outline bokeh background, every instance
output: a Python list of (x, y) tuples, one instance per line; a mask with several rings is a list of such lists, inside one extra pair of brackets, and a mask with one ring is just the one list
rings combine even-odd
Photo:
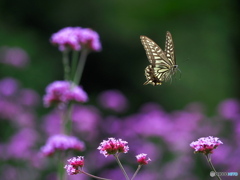
[[(101, 117), (100, 126), (97, 137), (116, 136), (121, 137), (121, 133), (111, 132), (104, 133), (103, 124), (110, 128), (113, 122), (118, 122), (114, 125), (123, 128), (126, 132), (122, 136), (134, 143), (134, 135), (128, 135), (130, 131), (136, 133), (138, 141), (148, 143), (153, 143), (156, 151), (160, 149), (151, 166), (144, 168), (157, 174), (154, 178), (142, 175), (142, 179), (187, 179), (196, 179), (209, 178), (209, 168), (203, 157), (194, 155), (184, 173), (179, 170), (181, 166), (176, 163), (168, 164), (172, 160), (181, 164), (186, 160), (179, 161), (175, 160), (185, 155), (192, 156), (192, 151), (188, 144), (201, 136), (214, 135), (224, 139), (227, 144), (223, 152), (229, 153), (226, 157), (231, 159), (240, 154), (240, 148), (238, 140), (239, 134), (239, 102), (239, 58), (239, 33), (240, 5), (237, 0), (200, 0), (193, 1), (189, 0), (151, 0), (131, 1), (111, 0), (93, 1), (71, 0), (31, 1), (27, 0), (17, 1), (1, 0), (0, 5), (0, 39), (1, 53), (8, 48), (22, 48), (26, 53), (26, 63), (23, 67), (15, 66), (4, 63), (0, 64), (0, 74), (2, 81), (11, 78), (16, 81), (20, 89), (30, 89), (34, 91), (39, 103), (23, 110), (34, 114), (34, 132), (38, 134), (45, 131), (41, 128), (45, 116), (53, 110), (43, 107), (41, 99), (45, 92), (46, 85), (54, 81), (63, 79), (62, 57), (58, 49), (49, 43), (49, 39), (52, 34), (64, 27), (71, 26), (89, 27), (99, 33), (103, 49), (98, 53), (91, 53), (88, 57), (82, 79), (81, 84), (89, 96), (89, 102), (85, 105), (96, 108)], [(140, 34), (148, 36), (164, 48), (166, 31), (170, 31), (173, 37), (177, 62), (181, 71), (176, 74), (172, 81), (157, 87), (142, 85), (145, 81), (144, 69), (149, 64), (144, 50), (139, 38)], [(99, 94), (110, 89), (117, 89), (125, 96), (128, 102), (128, 108), (123, 112), (119, 113), (101, 109), (98, 100)], [(0, 140), (2, 152), (6, 154), (4, 150), (15, 135), (29, 125), (27, 121), (23, 124), (13, 121), (11, 116), (5, 116), (1, 115)], [(172, 121), (167, 123), (171, 128), (166, 128), (169, 136), (174, 134), (173, 138), (169, 143), (162, 135), (137, 132), (132, 129), (136, 124), (144, 126), (155, 123), (162, 127), (167, 124), (161, 124), (162, 112)], [(17, 159), (21, 157), (9, 158), (3, 158), (5, 154), (0, 163), (2, 177), (12, 174), (14, 180), (14, 174), (23, 173), (18, 169), (22, 164)], [(22, 159), (25, 169), (34, 168), (34, 179), (55, 179), (48, 174), (54, 174), (54, 167), (33, 167), (26, 159)], [(218, 168), (222, 171), (236, 171), (240, 173), (239, 166), (232, 166), (219, 160)], [(37, 152), (47, 139), (49, 134), (45, 133), (31, 148)], [(83, 136), (78, 135), (90, 148), (97, 147), (101, 137), (90, 146), (90, 140)], [(100, 174), (103, 168), (112, 168), (109, 164), (105, 167), (88, 167), (91, 171)], [(173, 142), (186, 145), (186, 149), (176, 150)], [(156, 122), (152, 116), (141, 117), (140, 116), (157, 111)], [(167, 169), (176, 172), (176, 177), (167, 177)], [(220, 107), (225, 108), (224, 101), (229, 113), (234, 115), (227, 116)], [(182, 121), (178, 120), (183, 112), (193, 115), (184, 117)], [(10, 86), (2, 85), (1, 90), (7, 92)], [(161, 175), (156, 173), (158, 168), (162, 170)], [(164, 149), (165, 144), (168, 144), (168, 148)], [(15, 98), (12, 102), (19, 102)], [(17, 142), (21, 145), (21, 138)], [(2, 102), (2, 107), (7, 105)], [(133, 164), (129, 163), (129, 168)], [(114, 172), (105, 173), (110, 174)]]

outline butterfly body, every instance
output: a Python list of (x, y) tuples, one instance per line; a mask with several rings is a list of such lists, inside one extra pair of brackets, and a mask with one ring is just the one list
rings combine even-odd
[(150, 63), (145, 69), (145, 75), (147, 80), (144, 84), (144, 85), (151, 84), (155, 86), (160, 84), (161, 86), (162, 82), (170, 80), (171, 78), (175, 73), (178, 68), (178, 64), (177, 66), (174, 54), (174, 49), (172, 37), (170, 33), (171, 32), (167, 32), (166, 39), (165, 48), (164, 52), (153, 40), (145, 36), (140, 36), (140, 38), (146, 52), (147, 57)]

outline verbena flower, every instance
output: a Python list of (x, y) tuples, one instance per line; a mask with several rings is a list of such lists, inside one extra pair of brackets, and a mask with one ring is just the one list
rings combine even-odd
[(21, 49), (23, 48), (15, 47), (2, 47), (0, 50), (0, 62), (19, 68), (23, 68), (26, 67), (29, 62), (29, 57), (25, 50)]
[(82, 156), (76, 156), (78, 157), (74, 157), (68, 160), (68, 165), (64, 165), (66, 166), (64, 167), (66, 170), (69, 176), (70, 175), (75, 175), (80, 173), (82, 172), (78, 169), (81, 168), (84, 166), (84, 157)]
[(81, 87), (74, 85), (70, 82), (66, 81), (55, 81), (47, 86), (46, 90), (46, 94), (43, 98), (44, 104), (47, 108), (48, 107), (54, 104), (58, 104), (56, 105), (62, 104), (66, 104), (70, 102), (70, 101), (81, 102), (86, 102), (88, 99), (88, 97), (86, 93)]
[(55, 135), (49, 138), (47, 141), (46, 145), (41, 148), (41, 152), (46, 156), (50, 156), (54, 154), (57, 151), (76, 150), (79, 151), (83, 151), (85, 147), (84, 143), (76, 138), (77, 137), (71, 136), (69, 136), (61, 134), (59, 135)]
[(142, 153), (137, 155), (136, 154), (137, 162), (141, 165), (145, 165), (149, 163), (150, 160), (151, 162), (151, 159), (147, 157), (147, 154)]
[(195, 148), (195, 153), (202, 153), (208, 155), (206, 154), (210, 154), (214, 152), (212, 151), (217, 148), (219, 145), (223, 144), (219, 139), (218, 137), (214, 137), (211, 136), (207, 137), (203, 137), (198, 139), (198, 141), (195, 141), (190, 144), (190, 145), (194, 150)]
[(100, 150), (100, 153), (104, 155), (106, 157), (112, 154), (112, 155), (120, 153), (127, 153), (129, 151), (129, 147), (127, 146), (128, 142), (121, 140), (123, 139), (108, 138), (108, 140), (105, 140), (99, 144), (101, 145), (96, 149)]
[(0, 84), (0, 95), (6, 97), (7, 95), (7, 97), (16, 95), (17, 91), (18, 93), (19, 87), (19, 83), (16, 79), (8, 77), (7, 78), (1, 79)]
[(218, 109), (219, 113), (223, 118), (230, 119), (237, 119), (239, 117), (240, 111), (240, 105), (238, 100), (234, 99), (227, 99), (225, 100), (219, 104)]
[(53, 45), (54, 44), (58, 45), (60, 51), (64, 51), (68, 49), (69, 48), (77, 51), (81, 50), (82, 46), (83, 46), (93, 51), (100, 51), (101, 49), (101, 44), (100, 42), (98, 33), (94, 31), (89, 28), (73, 27), (65, 27), (52, 35), (50, 39), (50, 41)]
[(99, 95), (99, 102), (104, 108), (113, 110), (117, 112), (121, 112), (125, 110), (127, 108), (128, 104), (128, 102), (126, 98), (120, 91), (116, 90), (107, 90), (109, 91), (105, 91)]

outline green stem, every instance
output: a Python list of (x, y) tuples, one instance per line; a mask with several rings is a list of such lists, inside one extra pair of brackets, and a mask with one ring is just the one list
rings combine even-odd
[(73, 103), (71, 101), (69, 105), (68, 105), (66, 114), (65, 118), (65, 122), (64, 127), (65, 125), (65, 131), (64, 132), (69, 135), (71, 133), (72, 127), (72, 121), (71, 116), (73, 107)]
[(115, 154), (114, 157), (115, 157), (117, 162), (121, 169), (126, 179), (126, 180), (130, 180), (127, 174), (120, 161), (118, 157), (118, 154)]
[(74, 74), (75, 74), (78, 62), (78, 59), (79, 51), (73, 51), (72, 59), (71, 68), (71, 80), (75, 79), (74, 78)]
[(142, 165), (138, 165), (138, 167), (133, 176), (131, 179), (132, 180), (134, 180), (135, 177), (139, 171), (141, 169)]
[(64, 79), (68, 81), (69, 79), (70, 81), (70, 68), (68, 54), (68, 52), (70, 51), (67, 50), (63, 51), (63, 61), (64, 75)]
[(58, 163), (58, 171), (57, 176), (58, 174), (58, 180), (65, 180), (66, 179), (65, 175), (65, 171), (63, 167), (64, 167), (64, 162), (63, 158), (64, 160), (63, 156), (62, 158), (63, 154), (64, 153), (60, 152), (58, 158), (57, 162), (58, 161), (57, 165)]
[(88, 49), (84, 48), (83, 48), (81, 53), (77, 68), (75, 74), (73, 82), (76, 84), (79, 84), (81, 79), (84, 67), (88, 53)]
[(68, 104), (68, 106), (62, 110), (61, 115), (61, 122), (62, 120), (61, 127), (61, 131), (63, 134), (67, 134), (67, 135), (71, 133), (72, 125), (71, 116), (73, 105), (73, 103), (69, 103), (71, 104)]
[(96, 176), (93, 175), (83, 171), (82, 169), (81, 172), (82, 173), (96, 179), (105, 180), (110, 180), (112, 179), (108, 179)]
[(217, 175), (217, 173), (211, 161), (211, 158), (209, 153), (208, 155), (207, 153), (206, 158), (211, 168), (215, 173), (217, 178), (219, 179), (217, 180), (221, 180), (222, 179), (218, 176), (220, 175)]

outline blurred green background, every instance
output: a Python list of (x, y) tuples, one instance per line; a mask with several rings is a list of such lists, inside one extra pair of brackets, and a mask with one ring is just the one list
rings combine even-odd
[[(46, 86), (54, 81), (63, 79), (62, 56), (57, 47), (52, 46), (49, 41), (52, 34), (67, 26), (89, 27), (99, 33), (103, 49), (98, 53), (91, 53), (88, 57), (83, 74), (81, 84), (89, 96), (90, 101), (86, 104), (97, 104), (97, 95), (104, 90), (117, 89), (123, 92), (129, 100), (130, 104), (129, 114), (136, 113), (143, 103), (150, 102), (155, 102), (159, 104), (166, 110), (170, 112), (183, 109), (188, 103), (199, 102), (205, 105), (205, 113), (209, 116), (214, 114), (219, 103), (228, 98), (239, 98), (239, 87), (240, 68), (239, 57), (240, 3), (236, 0), (133, 0), (126, 1), (120, 0), (104, 0), (100, 1), (88, 0), (65, 0), (34, 1), (26, 0), (16, 1), (0, 0), (0, 46), (21, 47), (28, 53), (31, 61), (28, 67), (23, 70), (0, 64), (0, 79), (9, 76), (20, 80), (23, 87), (35, 89), (42, 97), (45, 93)], [(172, 82), (167, 82), (160, 86), (142, 85), (146, 81), (144, 70), (149, 63), (139, 37), (141, 35), (145, 35), (154, 40), (160, 47), (164, 48), (166, 31), (170, 31), (173, 37), (177, 62), (181, 71), (176, 74)], [(41, 106), (38, 110), (38, 117), (42, 117), (49, 110)], [(226, 128), (226, 134), (230, 132), (230, 128)], [(5, 128), (2, 122), (1, 131)], [(211, 124), (212, 120), (206, 121)], [(6, 128), (6, 132), (11, 131)]]
[[(116, 0), (89, 1), (73, 0), (66, 1), (62, 0), (41, 1), (37, 0), (33, 1), (28, 0), (14, 1), (1, 0), (0, 5), (0, 46), (19, 46), (27, 51), (31, 59), (31, 65), (25, 70), (13, 70), (5, 66), (0, 67), (0, 77), (9, 76), (19, 78), (24, 87), (33, 88), (43, 96), (46, 85), (56, 80), (63, 80), (61, 53), (49, 43), (49, 39), (52, 34), (64, 27), (73, 26), (90, 27), (99, 33), (103, 48), (100, 53), (93, 53), (89, 55), (85, 68), (81, 84), (89, 94), (91, 103), (95, 103), (94, 96), (105, 89), (119, 89), (130, 99), (132, 110), (138, 108), (143, 102), (154, 101), (159, 103), (168, 111), (182, 108), (190, 102), (201, 102), (205, 104), (209, 114), (213, 113), (216, 105), (225, 98), (238, 97), (239, 85), (239, 65), (238, 58), (239, 40), (239, 2), (235, 0), (194, 0), (139, 0), (132, 0), (128, 1)], [(140, 34), (148, 36), (164, 48), (166, 31), (170, 31), (173, 37), (177, 62), (182, 73), (178, 73), (171, 83), (164, 83), (161, 87), (143, 86), (145, 80), (144, 69), (149, 64), (144, 50), (139, 38)]]

